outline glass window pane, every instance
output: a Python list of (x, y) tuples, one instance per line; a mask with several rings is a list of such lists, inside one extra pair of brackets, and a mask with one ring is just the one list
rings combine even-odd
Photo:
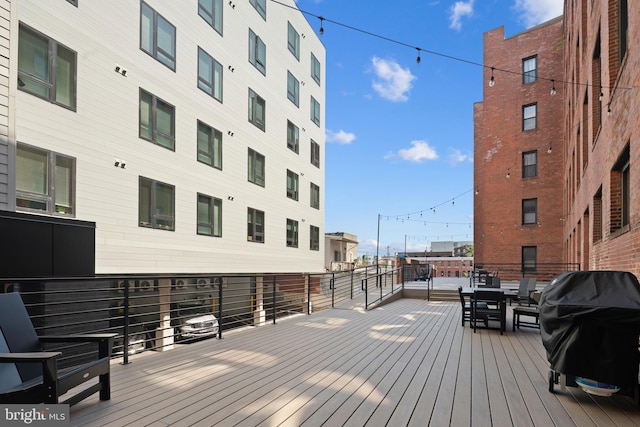
[(197, 140), (198, 148), (198, 160), (207, 164), (211, 164), (211, 157), (210, 136), (210, 132), (211, 128), (199, 122), (198, 127), (198, 142)]
[(27, 73), (44, 81), (49, 81), (49, 47), (48, 40), (22, 27), (21, 26), (19, 37), (19, 71)]
[(213, 88), (214, 91), (213, 96), (218, 100), (222, 101), (222, 65), (217, 62), (214, 63)]
[(141, 226), (151, 226), (151, 181), (147, 179), (142, 178), (140, 179), (139, 198), (139, 222)]
[(60, 156), (56, 156), (55, 183), (55, 200), (56, 212), (68, 214), (72, 213), (72, 197), (73, 161), (74, 160)]
[(152, 123), (152, 99), (151, 95), (145, 92), (140, 92), (140, 136), (149, 140), (152, 140), (152, 131), (151, 127)]
[(48, 156), (46, 152), (41, 151), (19, 146), (17, 150), (16, 181), (16, 190), (44, 195), (49, 195), (48, 186)]
[(171, 68), (175, 68), (175, 27), (162, 17), (158, 15), (157, 45), (159, 49), (158, 56), (160, 60)]
[(156, 183), (156, 215), (159, 215), (167, 217), (173, 217), (174, 213), (174, 188), (168, 185), (160, 183)]
[(174, 125), (173, 114), (173, 107), (157, 99), (156, 110), (156, 129), (159, 134), (157, 138), (157, 142), (165, 146), (173, 148)]
[(69, 107), (75, 109), (75, 58), (75, 53), (65, 48), (58, 46), (56, 62), (56, 102)]
[(154, 50), (153, 47), (153, 41), (154, 39), (153, 34), (154, 20), (153, 16), (154, 14), (152, 9), (146, 5), (147, 4), (142, 3), (141, 18), (141, 43), (140, 48), (153, 55)]
[(222, 133), (219, 131), (214, 131), (213, 138), (213, 166), (218, 168), (222, 168)]

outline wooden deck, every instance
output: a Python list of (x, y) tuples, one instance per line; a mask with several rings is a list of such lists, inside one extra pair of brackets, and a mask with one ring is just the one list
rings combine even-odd
[(502, 337), (497, 330), (473, 330), (460, 326), (460, 303), (402, 299), (367, 312), (356, 304), (281, 321), (277, 324), (225, 334), (222, 340), (212, 339), (185, 345), (164, 353), (148, 352), (131, 358), (132, 363), (125, 366), (115, 361), (112, 367), (112, 401), (100, 402), (96, 396), (71, 408), (71, 424), (95, 426), (168, 426), (235, 426), (365, 426), (636, 426), (640, 425), (640, 409), (627, 397), (600, 398), (590, 396), (575, 387), (549, 394), (547, 381), (548, 365), (538, 330), (525, 328), (511, 333), (511, 314), (508, 319), (508, 330)]

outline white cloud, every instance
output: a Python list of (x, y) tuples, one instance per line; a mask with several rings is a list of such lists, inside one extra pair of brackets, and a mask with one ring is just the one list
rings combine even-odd
[(563, 12), (564, 0), (515, 0), (514, 9), (520, 13), (520, 18), (526, 27), (529, 28), (556, 17), (560, 16)]
[(406, 102), (408, 99), (408, 92), (411, 90), (413, 81), (418, 77), (415, 77), (408, 68), (402, 68), (396, 61), (372, 57), (372, 63), (374, 72), (377, 78), (372, 84), (373, 89), (383, 98), (395, 102)]
[(355, 140), (356, 138), (355, 134), (347, 132), (340, 130), (337, 133), (327, 129), (326, 132), (326, 142), (335, 142), (341, 144), (349, 144)]
[(474, 0), (468, 0), (467, 2), (463, 1), (458, 1), (451, 7), (450, 12), (450, 23), (449, 27), (458, 31), (462, 30), (461, 29), (461, 19), (464, 17), (469, 17), (473, 15)]
[(390, 154), (384, 157), (387, 159), (399, 157), (400, 159), (416, 163), (420, 163), (424, 160), (434, 160), (438, 158), (438, 156), (434, 148), (429, 145), (427, 141), (420, 140), (410, 142), (412, 147), (407, 149), (401, 149), (395, 154)]
[(473, 163), (473, 158), (471, 154), (465, 153), (457, 149), (452, 149), (448, 157), (450, 163), (455, 164), (467, 162)]

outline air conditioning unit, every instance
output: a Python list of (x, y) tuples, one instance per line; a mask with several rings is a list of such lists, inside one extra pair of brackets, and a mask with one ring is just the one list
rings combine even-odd
[(154, 289), (154, 285), (152, 280), (139, 280), (137, 284), (137, 288), (139, 291), (146, 292), (153, 291)]
[(127, 281), (122, 280), (118, 280), (117, 283), (117, 292), (120, 293), (124, 293), (125, 289), (125, 282)]
[(197, 288), (200, 289), (210, 288), (210, 283), (208, 279), (198, 279), (196, 285)]
[(179, 290), (185, 290), (187, 287), (187, 280), (185, 279), (176, 279), (174, 285), (175, 283), (175, 288)]

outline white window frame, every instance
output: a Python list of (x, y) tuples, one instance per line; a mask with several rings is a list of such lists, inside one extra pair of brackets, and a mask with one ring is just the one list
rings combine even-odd
[(537, 224), (538, 220), (538, 198), (533, 198), (529, 199), (522, 199), (522, 225), (533, 225)]
[(522, 60), (523, 74), (522, 73), (523, 80), (523, 84), (528, 84), (537, 81), (537, 56), (533, 56), (529, 57)]
[(537, 128), (537, 102), (532, 104), (524, 105), (522, 110), (523, 114), (522, 129), (523, 131), (534, 130)]

